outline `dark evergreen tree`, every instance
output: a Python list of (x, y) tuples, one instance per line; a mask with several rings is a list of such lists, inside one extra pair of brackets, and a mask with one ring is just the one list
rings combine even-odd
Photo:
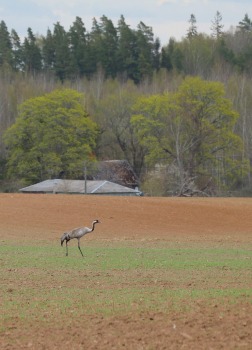
[(109, 20), (106, 16), (102, 16), (99, 24), (94, 17), (89, 40), (89, 52), (93, 60), (96, 64), (96, 70), (101, 69), (104, 71), (106, 77), (115, 77), (117, 73), (117, 55), (118, 43), (117, 32), (111, 20)]
[(153, 69), (155, 70), (159, 70), (160, 68), (161, 52), (160, 53), (161, 44), (159, 38), (156, 38), (153, 45)]
[(252, 22), (247, 13), (246, 13), (243, 20), (239, 22), (239, 24), (238, 28), (242, 30), (251, 32), (252, 30)]
[(25, 71), (32, 72), (37, 72), (41, 70), (42, 66), (42, 57), (40, 49), (36, 43), (36, 39), (30, 27), (27, 31), (28, 35), (24, 40), (24, 42), (22, 48), (24, 67)]
[(138, 67), (138, 56), (137, 37), (136, 32), (129, 27), (126, 23), (124, 18), (121, 14), (120, 20), (118, 22), (118, 73), (123, 76), (127, 79), (128, 78), (136, 82), (140, 81), (139, 80)]
[(179, 45), (174, 38), (170, 38), (169, 41), (168, 45), (164, 48), (163, 47), (162, 56), (162, 67), (164, 67), (170, 70), (174, 69), (180, 72), (183, 70), (183, 53)]
[(222, 58), (227, 62), (231, 64), (231, 65), (235, 65), (236, 64), (236, 60), (235, 55), (232, 49), (227, 46), (226, 42), (223, 37), (219, 42), (217, 48), (217, 52), (220, 56)]
[(196, 18), (194, 14), (191, 14), (189, 21), (189, 27), (187, 31), (187, 38), (189, 39), (197, 35), (198, 34), (197, 29), (197, 27), (196, 22), (197, 24)]
[(117, 59), (118, 41), (117, 32), (111, 20), (109, 20), (106, 16), (102, 16), (101, 19), (101, 26), (100, 24), (101, 32), (101, 46), (100, 50), (101, 54), (100, 61), (103, 68), (107, 77), (111, 77), (115, 78), (115, 77), (117, 73)]
[(55, 57), (54, 68), (56, 76), (59, 78), (61, 82), (64, 82), (67, 78), (71, 77), (71, 72), (72, 74), (70, 63), (70, 58), (69, 39), (68, 35), (64, 28), (60, 24), (58, 21), (54, 26), (54, 30), (53, 35), (55, 46)]
[(151, 27), (147, 26), (142, 22), (140, 22), (137, 27), (137, 33), (138, 55), (138, 62), (139, 80), (146, 76), (151, 76), (153, 72), (154, 60), (154, 37), (153, 32)]
[(224, 25), (220, 22), (222, 22), (222, 17), (219, 11), (217, 11), (213, 21), (212, 22), (211, 31), (212, 29), (212, 36), (218, 39), (219, 38), (223, 35), (223, 29)]
[(71, 68), (74, 75), (79, 76), (84, 76), (88, 72), (87, 65), (88, 46), (87, 45), (87, 36), (86, 29), (82, 20), (80, 17), (76, 17), (76, 20), (70, 28), (68, 35), (69, 35), (70, 52), (71, 64)]
[(100, 25), (97, 21), (96, 18), (93, 18), (92, 26), (91, 31), (88, 37), (88, 48), (89, 52), (88, 65), (90, 74), (96, 73), (97, 69), (101, 67), (102, 62), (101, 58), (103, 53), (102, 44), (103, 46), (102, 39), (102, 31)]
[(20, 39), (17, 33), (14, 29), (12, 29), (11, 34), (12, 51), (13, 55), (13, 66), (14, 70), (22, 70), (23, 66), (22, 55), (22, 47)]
[(175, 70), (178, 72), (183, 72), (183, 64), (184, 56), (183, 49), (181, 45), (181, 43), (177, 42), (174, 38), (170, 38), (169, 41), (168, 45), (162, 48), (161, 55), (161, 63), (160, 63), (162, 68), (166, 68), (168, 71)]
[(95, 73), (97, 69), (97, 65), (96, 52), (93, 40), (90, 33), (87, 33), (86, 37), (87, 39), (86, 55), (85, 66), (85, 75), (87, 78), (91, 78), (94, 73)]
[(45, 38), (43, 38), (43, 45), (42, 52), (44, 68), (47, 71), (51, 71), (54, 69), (55, 61), (55, 41), (52, 33), (50, 29), (48, 29), (47, 32), (47, 34)]
[(170, 55), (168, 51), (168, 47), (162, 47), (161, 52), (161, 64), (160, 62), (161, 68), (164, 68), (168, 70), (168, 71), (172, 70), (173, 66), (172, 67), (171, 59)]
[(7, 66), (12, 67), (13, 61), (12, 49), (12, 45), (11, 41), (10, 34), (6, 25), (4, 21), (1, 21), (0, 24), (0, 67), (4, 65), (9, 65)]

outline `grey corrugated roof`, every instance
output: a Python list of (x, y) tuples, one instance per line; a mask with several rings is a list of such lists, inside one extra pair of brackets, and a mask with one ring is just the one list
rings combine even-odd
[[(20, 192), (57, 193), (80, 193), (85, 194), (85, 180), (71, 180), (53, 179), (51, 180), (46, 180), (36, 184), (26, 187), (19, 189)], [(96, 181), (86, 180), (87, 194), (102, 194), (111, 193), (111, 194), (115, 193), (119, 194), (120, 193), (131, 194), (129, 193), (136, 194), (140, 194), (140, 191), (129, 188), (106, 180)]]

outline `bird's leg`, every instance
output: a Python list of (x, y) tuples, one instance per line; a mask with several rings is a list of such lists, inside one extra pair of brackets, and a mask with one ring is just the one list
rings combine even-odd
[(81, 250), (80, 245), (80, 240), (78, 238), (78, 247), (83, 257), (84, 257), (84, 256)]
[(66, 256), (68, 256), (68, 244), (67, 246), (68, 241), (66, 239)]

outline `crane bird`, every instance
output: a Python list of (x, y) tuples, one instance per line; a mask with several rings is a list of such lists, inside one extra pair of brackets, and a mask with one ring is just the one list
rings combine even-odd
[(93, 231), (94, 231), (95, 225), (95, 224), (100, 223), (102, 223), (97, 219), (92, 222), (92, 228), (84, 227), (76, 228), (71, 231), (67, 232), (64, 233), (61, 238), (61, 245), (62, 247), (65, 240), (66, 242), (66, 256), (68, 256), (68, 243), (71, 239), (76, 238), (78, 241), (78, 247), (83, 257), (85, 257), (84, 256), (80, 247), (80, 238), (89, 233)]

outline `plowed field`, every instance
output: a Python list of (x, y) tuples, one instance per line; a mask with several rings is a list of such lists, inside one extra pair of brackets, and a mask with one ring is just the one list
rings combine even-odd
[[(0, 194), (0, 349), (198, 349), (252, 349), (252, 200), (243, 198), (163, 198), (54, 195)], [(65, 257), (65, 247), (60, 247), (60, 237), (64, 232), (80, 226), (91, 226), (93, 219), (98, 219), (103, 223), (97, 224), (94, 231), (81, 239), (82, 258), (75, 239), (69, 242), (69, 256)]]

